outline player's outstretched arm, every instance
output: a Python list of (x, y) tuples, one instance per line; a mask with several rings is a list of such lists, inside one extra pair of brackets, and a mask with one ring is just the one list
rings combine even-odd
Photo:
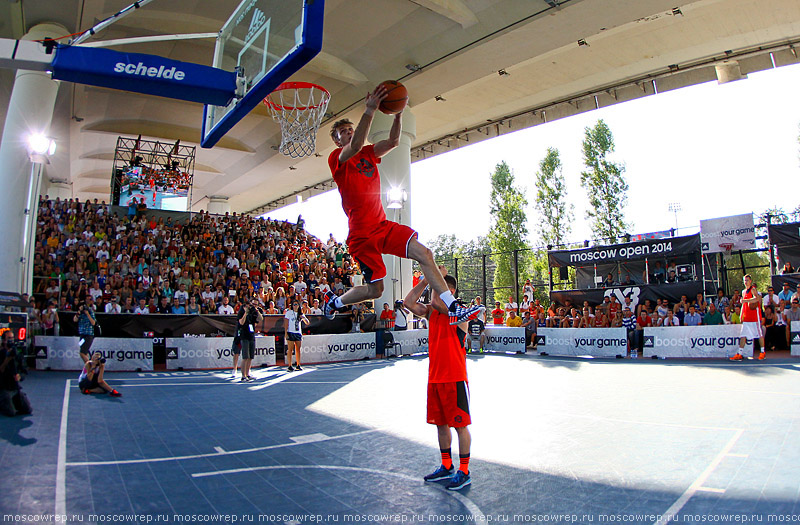
[(419, 317), (429, 317), (429, 307), (419, 302), (418, 302), (424, 291), (427, 286), (427, 282), (423, 277), (419, 283), (410, 290), (404, 300), (404, 307)]
[(384, 156), (399, 145), (399, 141), (402, 129), (402, 112), (401, 112), (394, 115), (394, 119), (390, 133), (387, 139), (375, 143), (374, 148), (375, 155), (379, 158)]
[(349, 143), (344, 146), (339, 156), (339, 162), (342, 163), (346, 162), (358, 153), (364, 145), (372, 123), (375, 111), (388, 94), (387, 88), (381, 84), (371, 93), (367, 94), (365, 102), (365, 110), (360, 120), (353, 133), (352, 138)]

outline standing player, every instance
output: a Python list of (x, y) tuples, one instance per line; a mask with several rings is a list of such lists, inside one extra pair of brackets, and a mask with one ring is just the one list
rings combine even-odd
[(451, 325), (476, 317), (481, 310), (479, 306), (464, 307), (459, 305), (436, 266), (432, 252), (417, 240), (417, 232), (407, 226), (387, 220), (382, 204), (380, 175), (377, 166), (382, 158), (399, 144), (402, 112), (395, 115), (388, 139), (364, 146), (376, 110), (389, 93), (382, 84), (366, 96), (366, 108), (357, 126), (346, 119), (335, 122), (331, 129), (331, 137), (338, 147), (331, 154), (328, 160), (329, 166), (342, 198), (342, 205), (349, 222), (348, 249), (360, 266), (367, 284), (354, 287), (338, 298), (332, 293), (327, 293), (324, 314), (331, 320), (336, 312), (346, 306), (380, 297), (384, 289), (383, 280), (387, 272), (380, 254), (390, 254), (400, 257), (416, 260), (420, 265), (427, 281), (448, 308)]
[(748, 274), (743, 277), (745, 288), (742, 293), (741, 319), (742, 323), (741, 334), (739, 344), (739, 351), (729, 360), (738, 361), (743, 360), (742, 351), (748, 338), (754, 340), (758, 337), (761, 350), (758, 357), (759, 360), (765, 360), (764, 331), (763, 333), (761, 310), (762, 298), (752, 280), (751, 276)]
[[(434, 472), (424, 477), (424, 481), (435, 481), (451, 479), (446, 488), (450, 490), (458, 490), (472, 483), (469, 468), (471, 437), (468, 427), (471, 422), (469, 410), (469, 397), (466, 366), (466, 356), (457, 332), (457, 327), (449, 325), (449, 312), (442, 300), (438, 297), (433, 297), (429, 306), (418, 302), (427, 284), (425, 278), (409, 292), (403, 304), (414, 314), (429, 320), (429, 370), (427, 400), (427, 422), (437, 426), (438, 440), (440, 448), (442, 463)], [(456, 472), (451, 457), (451, 427), (455, 429), (458, 437), (460, 465)], [(439, 267), (451, 293), (455, 293), (457, 286), (455, 278), (446, 274), (444, 267)]]

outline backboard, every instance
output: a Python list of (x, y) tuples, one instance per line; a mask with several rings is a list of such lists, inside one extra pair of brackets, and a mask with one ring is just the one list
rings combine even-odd
[(261, 102), (266, 96), (319, 53), (322, 45), (324, 10), (324, 0), (243, 0), (219, 32), (212, 66), (228, 71), (239, 71), (239, 82), (236, 98), (226, 107), (206, 105), (204, 113), (201, 146), (205, 148), (213, 147), (233, 126)]

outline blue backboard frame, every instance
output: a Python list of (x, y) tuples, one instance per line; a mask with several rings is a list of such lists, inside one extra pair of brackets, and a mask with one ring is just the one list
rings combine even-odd
[(322, 48), (324, 17), (324, 0), (304, 0), (302, 26), (302, 34), (299, 44), (279, 62), (254, 86), (209, 130), (207, 126), (209, 106), (205, 104), (203, 116), (201, 148), (210, 148), (217, 144), (220, 139), (277, 87), (304, 66), (318, 54)]

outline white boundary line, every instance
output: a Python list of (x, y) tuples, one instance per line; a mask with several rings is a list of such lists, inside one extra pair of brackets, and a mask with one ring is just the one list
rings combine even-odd
[(69, 401), (70, 393), (71, 379), (67, 379), (65, 385), (61, 418), (57, 460), (56, 484), (55, 507), (55, 516), (66, 516), (66, 480), (67, 432)]
[(670, 507), (663, 513), (662, 518), (656, 521), (654, 525), (665, 525), (672, 521), (693, 495), (698, 491), (703, 490), (703, 485), (708, 478), (730, 451), (745, 431), (739, 428), (734, 435), (720, 452), (711, 462), (708, 466), (698, 477)]
[(306, 441), (300, 443), (294, 442), (247, 449), (182, 456), (178, 456), (124, 460), (73, 462), (66, 463), (67, 466), (89, 466), (152, 463), (214, 457), (229, 455), (242, 454), (302, 445), (356, 436), (380, 431), (383, 429), (369, 429), (361, 431), (329, 437)]
[[(240, 473), (267, 470), (294, 469), (316, 469), (337, 470), (361, 472), (367, 472), (382, 476), (387, 475), (418, 483), (422, 481), (420, 478), (400, 473), (375, 469), (349, 466), (329, 465), (277, 465), (273, 466), (265, 466), (234, 469), (191, 474), (191, 477), (197, 478)], [(473, 516), (473, 522), (478, 523), (486, 523), (486, 517), (479, 507), (470, 499), (456, 491), (449, 491), (437, 484), (427, 482), (424, 486), (441, 490), (461, 503)]]

